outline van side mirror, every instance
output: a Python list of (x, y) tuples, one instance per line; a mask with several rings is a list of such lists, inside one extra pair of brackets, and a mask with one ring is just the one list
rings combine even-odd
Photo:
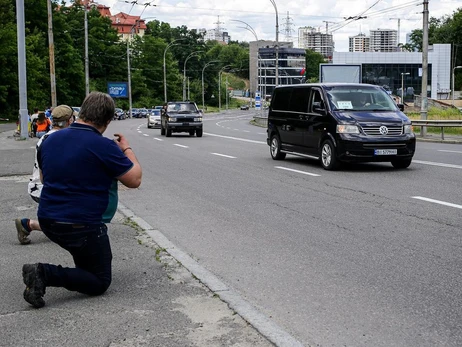
[(400, 104), (402, 103), (398, 104), (397, 105), (400, 111), (404, 111), (404, 104)]
[(325, 108), (322, 102), (313, 102), (313, 111), (318, 113), (325, 114)]

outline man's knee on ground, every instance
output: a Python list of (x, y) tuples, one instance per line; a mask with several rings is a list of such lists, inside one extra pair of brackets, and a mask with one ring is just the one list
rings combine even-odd
[(96, 286), (88, 291), (86, 294), (92, 296), (96, 296), (101, 295), (105, 293), (109, 287), (111, 283), (111, 282), (110, 278), (109, 280), (102, 280), (100, 281), (100, 285)]

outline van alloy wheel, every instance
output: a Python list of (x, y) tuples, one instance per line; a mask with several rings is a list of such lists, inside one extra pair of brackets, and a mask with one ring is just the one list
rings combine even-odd
[(270, 146), (270, 153), (273, 159), (276, 160), (281, 160), (285, 159), (286, 155), (286, 153), (282, 153), (281, 150), (281, 145), (280, 140), (278, 135), (273, 135), (271, 139)]
[(336, 150), (331, 140), (327, 140), (323, 142), (321, 150), (321, 163), (324, 169), (327, 170), (333, 170), (337, 169), (340, 165), (340, 163), (337, 158), (336, 155)]

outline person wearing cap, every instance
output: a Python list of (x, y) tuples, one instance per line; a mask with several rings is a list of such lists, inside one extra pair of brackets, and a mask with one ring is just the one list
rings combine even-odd
[(141, 167), (127, 139), (121, 134), (114, 134), (114, 140), (103, 136), (113, 118), (116, 105), (109, 94), (98, 92), (92, 92), (85, 99), (81, 107), (78, 119), (68, 127), (49, 136), (38, 151), (37, 158), (43, 185), (38, 212), (39, 223), (45, 235), (71, 254), (76, 267), (69, 267), (44, 263), (24, 264), (22, 270), (23, 280), (26, 286), (23, 295), (24, 299), (36, 309), (45, 306), (44, 296), (46, 287), (58, 287), (92, 296), (103, 294), (111, 284), (112, 276), (112, 254), (106, 224), (110, 222), (116, 212), (118, 200), (117, 192), (118, 182), (130, 188), (140, 187), (142, 174)]
[[(28, 193), (34, 201), (38, 203), (40, 200), (41, 191), (43, 186), (40, 180), (40, 174), (37, 159), (37, 153), (43, 142), (53, 133), (57, 131), (68, 127), (74, 121), (75, 113), (72, 108), (66, 105), (60, 105), (53, 109), (53, 128), (40, 138), (36, 146), (34, 168), (28, 184)], [(29, 244), (31, 241), (29, 237), (30, 233), (34, 230), (41, 231), (41, 230), (38, 220), (23, 218), (14, 219), (17, 232), (17, 236), (21, 245)]]

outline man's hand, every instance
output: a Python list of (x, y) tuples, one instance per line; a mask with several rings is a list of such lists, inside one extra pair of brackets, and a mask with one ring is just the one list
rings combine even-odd
[(124, 136), (121, 134), (114, 134), (115, 138), (114, 140), (115, 142), (122, 151), (124, 151), (129, 145), (128, 141), (125, 136)]

